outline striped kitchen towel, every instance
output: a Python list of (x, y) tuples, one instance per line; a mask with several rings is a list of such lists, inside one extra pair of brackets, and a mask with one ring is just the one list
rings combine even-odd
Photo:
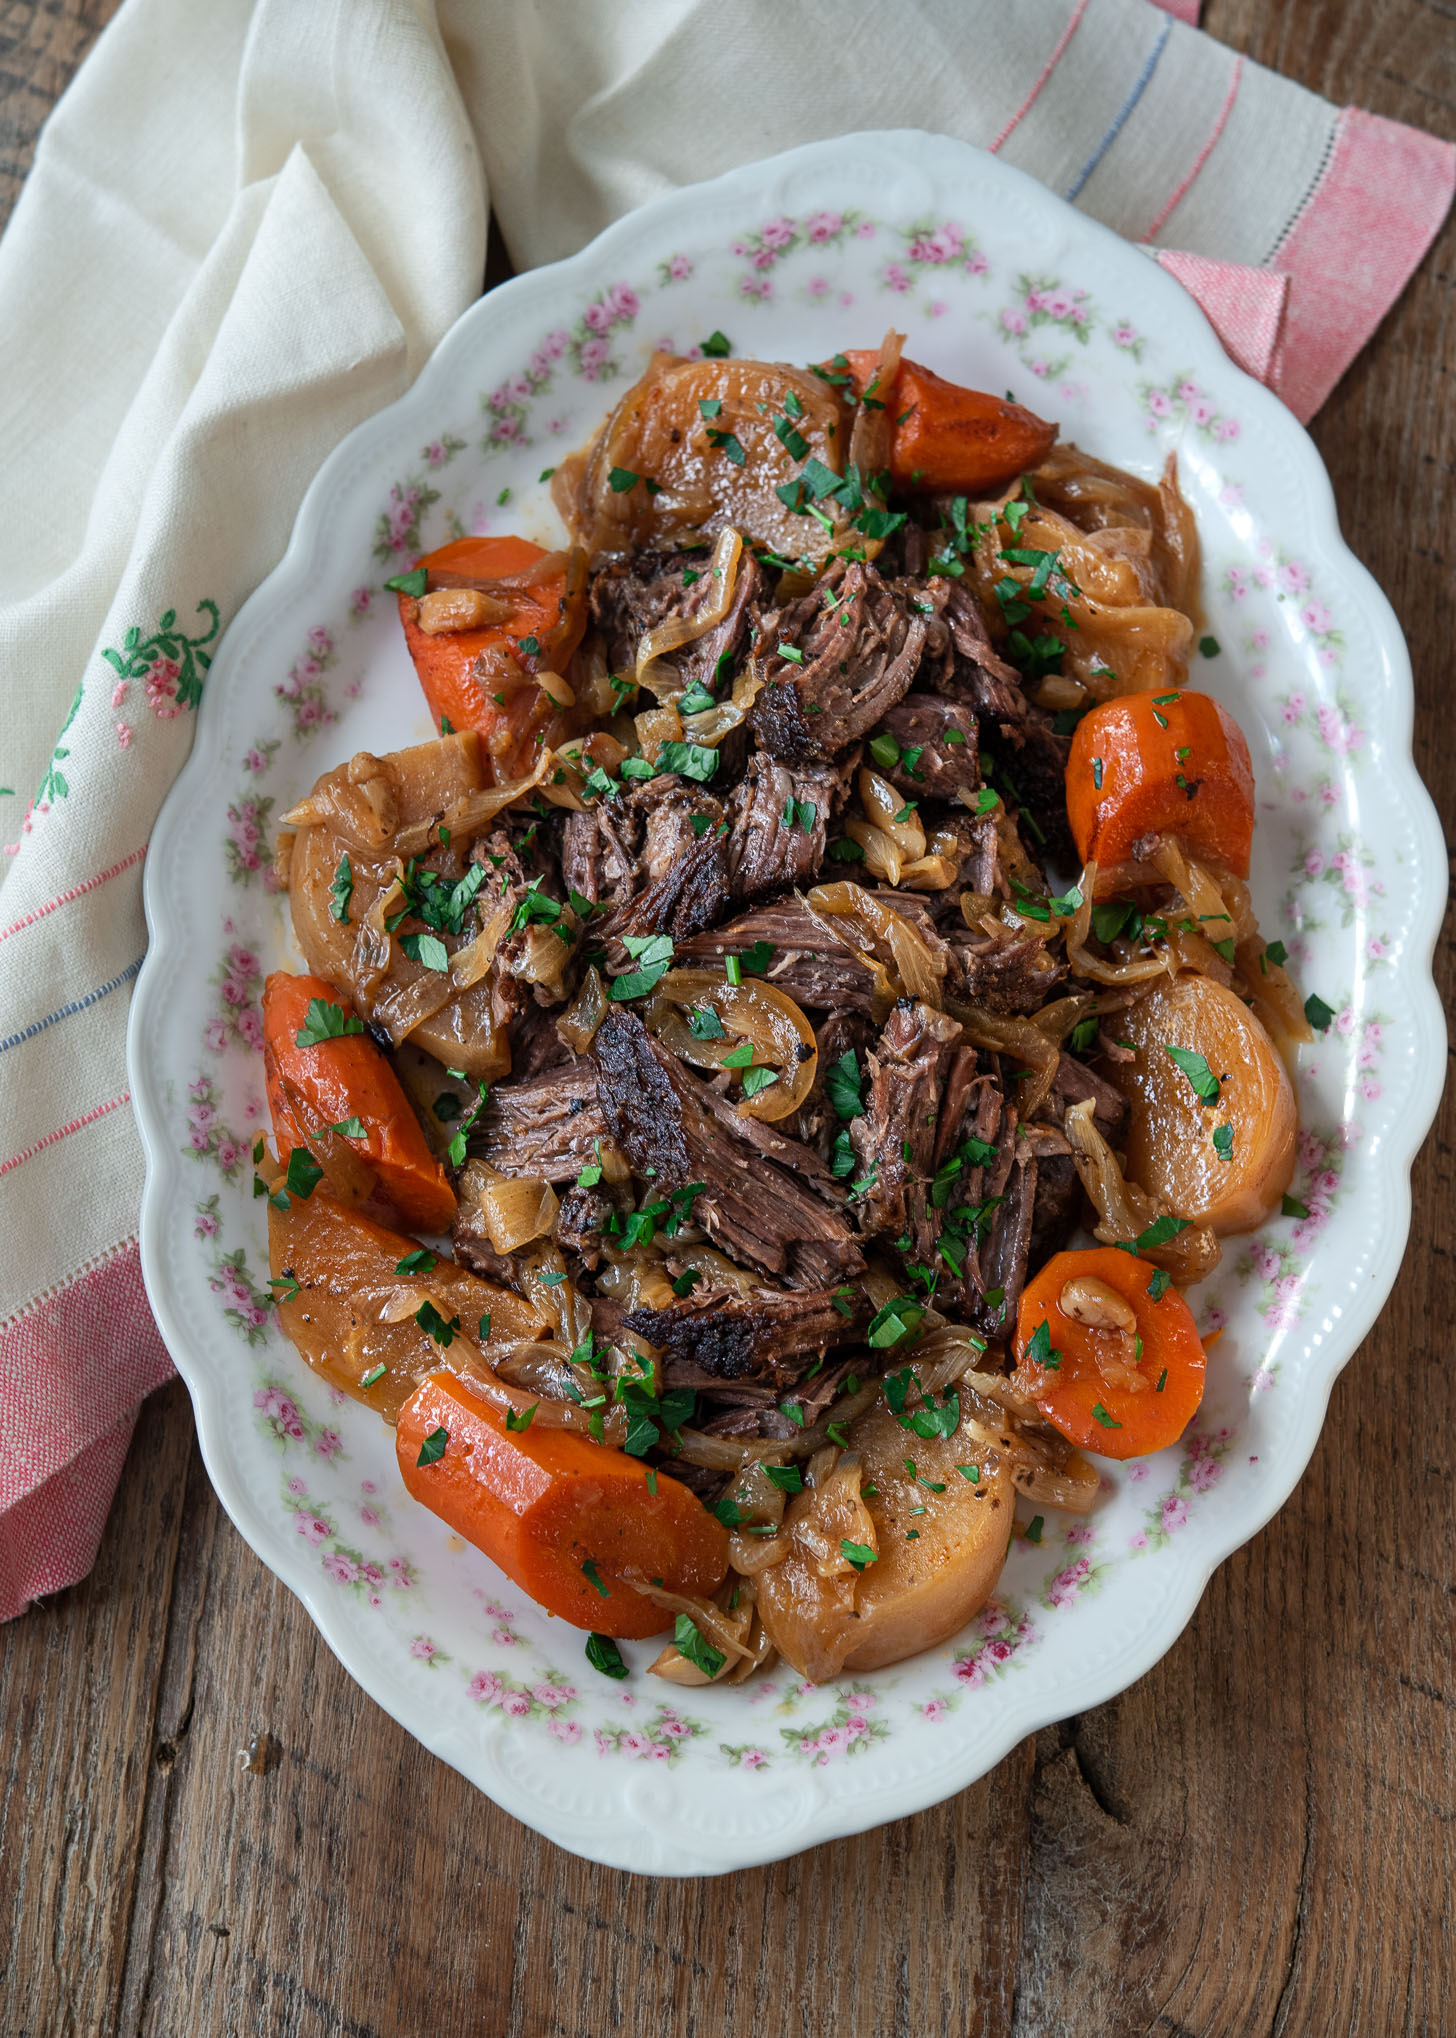
[(140, 877), (151, 823), (186, 754), (219, 632), (283, 552), (303, 488), (349, 428), (399, 395), (480, 286), (488, 199), (518, 268), (567, 254), (644, 198), (795, 143), (866, 128), (935, 128), (997, 152), (1153, 253), (1204, 305), (1234, 356), (1308, 418), (1395, 299), (1444, 218), (1454, 184), (1451, 146), (1353, 108), (1338, 109), (1197, 33), (1193, 0), (1159, 9), (1140, 0), (835, 0), (614, 0), (610, 7), (556, 0), (126, 0), (49, 123), (0, 251), (0, 659), (7, 706), (0, 742), (0, 1472), (0, 1618), (90, 1568), (141, 1397), (171, 1370), (141, 1288), (135, 1234), (142, 1165), (123, 1051), (131, 988), (145, 950)]

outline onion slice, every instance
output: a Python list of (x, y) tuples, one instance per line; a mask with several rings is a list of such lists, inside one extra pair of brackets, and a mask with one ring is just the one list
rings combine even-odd
[(635, 671), (636, 683), (664, 702), (680, 689), (676, 674), (659, 678), (652, 669), (660, 659), (703, 636), (722, 622), (730, 607), (744, 540), (731, 525), (718, 534), (708, 571), (717, 582), (708, 600), (690, 617), (671, 617), (644, 634), (638, 644)]

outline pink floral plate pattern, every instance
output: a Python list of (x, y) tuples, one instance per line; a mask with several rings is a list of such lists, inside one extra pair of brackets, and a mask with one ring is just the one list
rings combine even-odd
[[(1037, 1725), (1104, 1700), (1148, 1669), (1182, 1629), (1212, 1568), (1274, 1512), (1309, 1460), (1334, 1374), (1350, 1358), (1394, 1280), (1407, 1233), (1409, 1163), (1439, 1096), (1445, 1040), (1428, 966), (1444, 893), (1440, 834), (1410, 758), (1411, 684), (1400, 632), (1382, 596), (1339, 539), (1329, 484), (1308, 439), (1277, 401), (1231, 366), (1191, 300), (1146, 258), (1006, 166), (944, 138), (896, 133), (821, 143), (649, 205), (569, 261), (508, 283), (462, 318), (404, 400), (351, 433), (312, 483), (285, 560), (186, 677), (202, 694), (194, 752), (159, 821), (146, 867), (151, 946), (132, 1010), (132, 1086), (149, 1159), (141, 1238), (149, 1294), (195, 1403), (208, 1468), (231, 1516), (370, 1694), (511, 1812), (567, 1847), (613, 1865), (658, 1873), (718, 1873), (914, 1811), (966, 1785)], [(994, 1600), (953, 1642), (890, 1671), (816, 1690), (782, 1667), (740, 1689), (673, 1690), (642, 1675), (651, 1647), (631, 1645), (634, 1675), (614, 1684), (586, 1663), (580, 1635), (545, 1616), (401, 1490), (389, 1431), (305, 1370), (275, 1325), (248, 1149), (265, 1119), (257, 999), (265, 971), (298, 960), (269, 866), (278, 819), (326, 767), (362, 747), (387, 750), (431, 733), (383, 581), (422, 548), (462, 532), (515, 530), (556, 542), (545, 477), (664, 344), (690, 354), (718, 330), (740, 351), (801, 361), (876, 342), (891, 320), (908, 332), (909, 353), (957, 380), (1014, 392), (1094, 451), (1151, 475), (1174, 447), (1206, 547), (1207, 633), (1193, 679), (1227, 701), (1250, 737), (1260, 794), (1253, 886), (1263, 925), (1335, 1016), (1301, 1060), (1297, 1210), (1238, 1242), (1194, 1301), (1212, 1346), (1207, 1403), (1179, 1448), (1109, 1472), (1091, 1517), (1024, 1519)]]

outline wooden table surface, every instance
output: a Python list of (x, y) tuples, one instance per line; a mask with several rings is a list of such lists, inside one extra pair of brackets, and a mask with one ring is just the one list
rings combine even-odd
[[(426, 1752), (361, 1694), (221, 1512), (199, 1459), (187, 1395), (178, 1383), (145, 1404), (94, 1575), (0, 1632), (0, 2026), (5, 2038), (223, 2038), (448, 2033), (595, 2038), (624, 2023), (647, 2038), (835, 2032), (925, 2038), (1256, 2038), (1262, 2033), (1404, 2038), (1456, 2032), (1456, 1715), (1452, 1319), (1456, 1306), (1452, 1099), (1415, 1167), (1412, 1241), (1396, 1295), (1336, 1389), (1315, 1460), (1280, 1516), (1217, 1573), (1186, 1633), (1157, 1668), (1118, 1700), (1029, 1739), (981, 1783), (926, 1814), (772, 1867), (712, 1881), (650, 1883), (578, 1862), (519, 1826)], [(1456, 221), (1314, 425), (1348, 535), (1405, 618), (1417, 675), (1417, 756), (1453, 833), (1456, 743), (1451, 687)], [(1219, 38), (1329, 96), (1456, 137), (1456, 8), (1439, 0), (1212, 0), (1205, 21)], [(14, 201), (38, 126), (117, 0), (0, 0), (0, 218)], [(268, 1774), (243, 1773), (238, 1750), (264, 1732), (282, 1749)], [(1454, 967), (1449, 924), (1437, 960), (1449, 1010)]]

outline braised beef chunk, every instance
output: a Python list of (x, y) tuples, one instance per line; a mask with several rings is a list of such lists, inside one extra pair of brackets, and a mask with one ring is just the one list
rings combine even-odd
[(936, 672), (936, 689), (966, 702), (982, 721), (1015, 723), (1023, 717), (1028, 706), (1017, 671), (995, 652), (973, 590), (962, 582), (940, 583), (946, 589), (940, 614), (949, 632), (952, 658)]
[(1109, 1081), (1087, 1065), (1068, 1054), (1062, 1052), (1045, 1108), (1045, 1114), (1060, 1127), (1068, 1108), (1089, 1098), (1094, 1100), (1093, 1118), (1096, 1128), (1110, 1145), (1121, 1146), (1130, 1107), (1121, 1092)]
[(711, 924), (728, 905), (727, 861), (722, 833), (723, 808), (701, 785), (665, 773), (625, 793), (602, 799), (586, 812), (568, 814), (563, 832), (562, 867), (565, 883), (590, 902), (608, 909), (591, 923), (594, 940), (664, 932), (679, 940)]
[(1083, 1197), (1071, 1150), (1064, 1136), (1052, 1127), (1032, 1123), (1025, 1128), (1025, 1139), (1038, 1164), (1028, 1264), (1038, 1267), (1066, 1245), (1081, 1213)]
[(594, 1142), (606, 1136), (606, 1126), (598, 1097), (595, 1067), (589, 1058), (580, 1056), (527, 1080), (496, 1082), (471, 1134), (471, 1144), (487, 1152), (492, 1166), (510, 1176), (539, 1176), (555, 1184), (571, 1181), (595, 1158)]
[(1078, 861), (1066, 810), (1065, 773), (1072, 737), (1056, 733), (1050, 715), (1028, 703), (1024, 718), (1015, 724), (986, 731), (986, 744), (995, 762), (995, 774), (1020, 816), (1028, 846), (1038, 858), (1074, 868)]
[(614, 1009), (598, 1030), (593, 1046), (598, 1091), (607, 1127), (639, 1175), (650, 1182), (655, 1196), (701, 1183), (692, 1214), (725, 1252), (742, 1263), (823, 1286), (860, 1270), (863, 1261), (838, 1204), (839, 1192), (812, 1151), (748, 1117), (689, 1071), (656, 1041), (633, 1012)]
[(510, 1025), (511, 1074), (514, 1079), (529, 1079), (572, 1058), (572, 1052), (557, 1032), (557, 1012), (530, 1001)]
[(962, 926), (947, 928), (947, 936), (956, 958), (966, 999), (998, 1014), (1032, 1013), (1045, 1003), (1062, 971), (1047, 955), (1043, 939), (1036, 935), (1015, 936), (1007, 929), (991, 932)]
[[(910, 798), (951, 798), (960, 790), (980, 787), (978, 725), (968, 705), (933, 694), (916, 692), (908, 694), (885, 714), (881, 731), (899, 746), (900, 756), (885, 775)], [(877, 768), (884, 769), (883, 761), (876, 755)]]
[(557, 1241), (564, 1249), (576, 1253), (594, 1266), (601, 1249), (603, 1228), (615, 1207), (602, 1189), (573, 1186), (561, 1198), (554, 1234)]
[(877, 980), (869, 965), (826, 930), (833, 922), (816, 920), (801, 902), (790, 899), (755, 909), (679, 945), (674, 962), (681, 968), (721, 967), (727, 954), (741, 955), (766, 946), (767, 960), (753, 964), (752, 975), (761, 976), (806, 1009), (870, 1014)]
[(732, 1380), (771, 1374), (776, 1381), (796, 1377), (803, 1367), (791, 1364), (862, 1336), (872, 1310), (861, 1289), (844, 1284), (840, 1288), (812, 1291), (783, 1291), (765, 1286), (744, 1297), (735, 1291), (710, 1295), (700, 1301), (693, 1295), (670, 1309), (633, 1309), (625, 1319), (627, 1328), (678, 1359), (690, 1361), (713, 1377)]
[(865, 1185), (855, 1206), (862, 1230), (909, 1238), (908, 1250), (922, 1263), (933, 1255), (941, 1223), (930, 1197), (943, 1093), (961, 1041), (961, 1029), (956, 1022), (911, 999), (901, 999), (892, 1011), (867, 1062), (866, 1112), (851, 1123), (850, 1136)]
[(842, 1010), (830, 1012), (816, 1028), (817, 1067), (814, 1087), (791, 1123), (798, 1137), (832, 1167), (836, 1157), (836, 1141), (846, 1122), (838, 1105), (847, 1098), (845, 1056), (853, 1056), (856, 1069), (863, 1070), (863, 1056), (875, 1037), (872, 1021), (858, 1013)]
[[(609, 562), (594, 577), (591, 593), (591, 614), (602, 634), (610, 671), (628, 675), (634, 670), (640, 636), (671, 617), (692, 618), (715, 598), (718, 590), (709, 569), (709, 547), (665, 553), (649, 552)], [(750, 607), (759, 591), (760, 571), (747, 547), (740, 556), (730, 607), (722, 622), (673, 655), (684, 688), (696, 681), (711, 687), (725, 653), (731, 662), (744, 639)]]
[(476, 842), (470, 861), (488, 872), (477, 894), (476, 903), (482, 926), (505, 904), (510, 916), (497, 952), (499, 978), (517, 978), (521, 996), (508, 1009), (518, 1010), (528, 984), (538, 1004), (560, 1004), (567, 993), (561, 981), (549, 985), (537, 979), (533, 956), (534, 930), (558, 918), (566, 897), (545, 830), (534, 826), (515, 840), (501, 827)]
[(825, 854), (827, 824), (845, 802), (850, 764), (790, 769), (764, 751), (756, 751), (728, 802), (727, 815), (730, 833), (726, 844), (730, 885), (735, 899), (748, 901), (780, 888), (815, 883)]
[(1039, 1167), (1035, 1155), (1019, 1143), (993, 1215), (988, 1238), (979, 1255), (982, 1294), (976, 1315), (980, 1328), (997, 1335), (1015, 1324), (1018, 1305), (1027, 1275)]
[(763, 616), (758, 629), (766, 667), (765, 685), (752, 710), (751, 723), (761, 745), (784, 763), (827, 758), (870, 730), (909, 689), (920, 661), (926, 634), (926, 619), (885, 583), (873, 566), (851, 561), (840, 575), (832, 568), (815, 591)]

